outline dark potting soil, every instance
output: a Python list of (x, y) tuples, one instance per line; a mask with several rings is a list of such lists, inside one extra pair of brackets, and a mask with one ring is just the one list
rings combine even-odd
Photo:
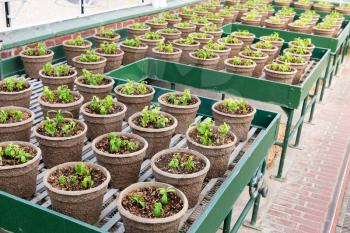
[(84, 126), (80, 122), (76, 121), (76, 125), (72, 131), (68, 134), (66, 134), (63, 132), (62, 127), (64, 124), (69, 123), (69, 120), (65, 120), (65, 121), (63, 124), (61, 123), (58, 124), (58, 130), (54, 135), (48, 134), (46, 133), (44, 129), (44, 125), (40, 126), (37, 130), (38, 133), (45, 136), (50, 137), (68, 137), (77, 135), (81, 134), (84, 130)]
[[(51, 174), (48, 178), (48, 183), (49, 183), (55, 188), (61, 190), (70, 191), (74, 191), (87, 190), (83, 188), (81, 183), (85, 176), (81, 175), (77, 175), (74, 169), (74, 167), (67, 167), (65, 168), (58, 169)], [(91, 179), (94, 183), (93, 185), (90, 189), (98, 186), (102, 184), (106, 179), (106, 177), (103, 172), (97, 169), (90, 168), (86, 167), (88, 168), (90, 173)], [(67, 181), (64, 185), (60, 185), (59, 182), (59, 177), (61, 176), (65, 176)], [(69, 181), (70, 176), (77, 176), (77, 182), (73, 183)]]
[[(186, 105), (182, 105), (184, 106), (188, 106), (196, 104), (199, 101), (196, 98), (192, 97), (191, 96), (191, 100), (189, 102), (188, 101)], [(176, 105), (172, 103), (171, 103), (169, 99), (170, 94), (165, 96), (164, 97), (163, 95), (162, 100), (165, 102), (169, 104)], [(181, 94), (176, 94), (175, 96), (178, 98), (182, 96)], [(179, 104), (179, 106), (181, 105), (183, 104)]]
[[(219, 136), (217, 128), (215, 128), (211, 131), (213, 132), (211, 139), (212, 140), (212, 144), (207, 146), (216, 146), (225, 145), (230, 143), (234, 141), (234, 137), (233, 137), (229, 134), (228, 133), (222, 141), (219, 137)], [(199, 144), (203, 145), (205, 145), (201, 143), (201, 136), (197, 130), (198, 129), (195, 129), (191, 131), (189, 135), (193, 140)]]
[(248, 111), (244, 112), (241, 108), (239, 108), (235, 110), (230, 110), (227, 106), (222, 103), (215, 106), (215, 109), (219, 111), (227, 114), (236, 115), (246, 115), (253, 112), (254, 110), (252, 106), (248, 105), (247, 104), (247, 108), (246, 110)]
[(74, 70), (69, 70), (68, 74), (66, 75), (62, 75), (60, 76), (55, 74), (54, 72), (48, 73), (43, 72), (43, 74), (49, 77), (66, 77), (70, 76), (74, 74)]
[[(106, 85), (111, 83), (111, 80), (109, 79), (103, 78), (102, 81), (98, 86)], [(78, 82), (79, 82), (86, 85), (91, 85), (85, 81), (87, 80), (83, 78), (81, 79), (79, 79)], [(96, 85), (92, 85), (90, 86), (94, 86)]]
[[(156, 162), (155, 163), (156, 166), (163, 171), (174, 174), (190, 174), (195, 173), (202, 170), (206, 165), (204, 161), (199, 158), (195, 155), (182, 152), (177, 152), (179, 153), (171, 153), (160, 156)], [(180, 156), (179, 163), (179, 167), (177, 168), (169, 168), (168, 163), (173, 159), (175, 154)], [(190, 156), (194, 157), (193, 158), (194, 169), (190, 170), (185, 169), (184, 163), (187, 161)]]
[[(2, 156), (2, 160), (0, 160), (0, 166), (11, 166), (23, 164), (24, 163), (21, 163), (20, 159), (18, 159), (6, 156), (4, 152), (4, 155)], [(31, 155), (31, 157), (27, 157), (27, 162), (31, 160), (36, 156), (37, 152), (34, 148), (30, 147), (30, 146), (14, 144), (20, 146), (18, 147)], [(2, 146), (2, 151), (5, 151), (6, 146)]]
[(129, 154), (140, 150), (144, 147), (143, 143), (133, 138), (129, 138), (124, 136), (116, 136), (123, 140), (127, 140), (136, 144), (137, 146), (135, 150), (131, 150), (125, 145), (126, 146), (121, 146), (119, 150), (116, 152), (112, 153), (110, 149), (110, 144), (108, 138), (109, 137), (105, 137), (98, 142), (96, 144), (96, 148), (101, 151), (111, 154)]
[[(162, 195), (160, 195), (156, 187), (147, 187), (131, 192), (127, 195), (126, 195), (122, 201), (122, 204), (124, 208), (134, 215), (146, 218), (156, 218), (153, 213), (154, 206), (156, 202), (160, 202)], [(183, 202), (174, 192), (170, 192), (167, 194), (168, 198), (168, 204), (162, 204), (163, 212), (162, 210), (161, 218), (172, 216), (181, 211), (183, 207)], [(137, 203), (132, 201), (131, 197), (135, 194), (139, 196), (143, 196), (146, 208), (142, 209), (141, 205)]]
[(22, 91), (27, 89), (30, 88), (30, 84), (28, 83), (26, 83), (22, 89), (18, 89), (16, 86), (18, 85), (15, 85), (14, 89), (11, 91), (8, 90), (4, 84), (5, 83), (0, 82), (0, 92), (10, 92), (10, 93)]
[[(30, 118), (31, 116), (32, 115), (28, 112), (22, 112), (22, 118), (23, 119), (19, 120), (14, 116), (10, 114), (8, 116), (7, 120), (4, 122), (0, 124), (8, 124), (20, 122), (24, 121)], [(5, 111), (7, 111), (6, 109)]]
[(174, 124), (174, 122), (171, 118), (167, 118), (169, 119), (169, 122), (164, 125), (166, 126), (162, 127), (158, 127), (155, 123), (152, 122), (150, 123), (145, 127), (142, 126), (141, 123), (142, 116), (137, 116), (139, 117), (136, 117), (133, 121), (135, 124), (143, 128), (156, 129), (165, 128), (170, 126)]
[[(123, 107), (115, 103), (113, 103), (112, 107), (108, 109), (107, 115), (108, 114), (113, 114), (123, 111)], [(90, 106), (91, 105), (87, 105), (84, 110), (88, 113), (92, 114), (101, 115), (100, 113), (93, 110)]]
[[(134, 93), (133, 94), (129, 94), (133, 96), (136, 95), (143, 95), (151, 93), (153, 90), (147, 86), (146, 85), (147, 93), (140, 93), (137, 89), (135, 85)], [(124, 87), (123, 86), (117, 89), (118, 92), (123, 94), (126, 95), (120, 90)]]
[(63, 104), (72, 103), (78, 101), (80, 98), (81, 100), (81, 95), (75, 94), (72, 93), (73, 97), (73, 100), (72, 101), (68, 101), (60, 100), (57, 95), (55, 91), (54, 94), (55, 92), (55, 97), (53, 101), (50, 101), (46, 96), (42, 95), (41, 97), (43, 101), (51, 104)]

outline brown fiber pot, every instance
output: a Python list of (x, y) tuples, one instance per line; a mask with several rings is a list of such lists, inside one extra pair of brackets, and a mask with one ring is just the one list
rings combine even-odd
[(174, 47), (178, 48), (182, 50), (181, 59), (180, 57), (180, 62), (186, 64), (190, 64), (191, 62), (189, 55), (189, 53), (193, 52), (197, 49), (199, 49), (200, 43), (197, 41), (195, 41), (195, 44), (191, 45), (182, 44), (178, 43), (178, 40), (174, 40), (173, 43)]
[(173, 123), (173, 124), (167, 127), (158, 129), (148, 128), (144, 128), (135, 124), (134, 119), (141, 115), (141, 112), (138, 112), (129, 117), (128, 122), (132, 132), (144, 138), (148, 143), (148, 147), (146, 153), (146, 158), (148, 159), (152, 158), (152, 156), (162, 150), (167, 149), (169, 148), (170, 142), (171, 139), (173, 135), (178, 124), (177, 119), (173, 116), (167, 113), (163, 112), (161, 112), (162, 115), (172, 119)]
[(36, 79), (40, 79), (39, 72), (46, 63), (51, 63), (54, 55), (54, 52), (50, 50), (48, 50), (49, 52), (49, 54), (41, 56), (31, 56), (25, 55), (25, 51), (21, 51), (20, 54), (19, 54), (22, 60), (25, 72), (30, 78)]
[[(32, 87), (29, 83), (29, 87), (26, 89), (16, 92), (10, 92), (0, 91), (0, 107), (3, 107), (11, 105), (16, 106), (27, 108), (31, 107), (30, 106), (30, 103), (32, 91)], [(2, 82), (4, 81), (0, 81), (0, 83)]]
[(35, 126), (34, 130), (34, 134), (39, 144), (39, 146), (42, 151), (42, 155), (43, 161), (46, 167), (50, 168), (62, 163), (74, 161), (81, 161), (82, 157), (82, 152), (84, 144), (84, 140), (86, 135), (87, 130), (87, 126), (83, 121), (74, 120), (77, 124), (81, 124), (83, 126), (84, 130), (78, 134), (74, 136), (66, 137), (51, 137), (43, 135), (38, 132), (38, 128), (42, 126), (45, 122), (42, 122)]
[(151, 28), (152, 27), (147, 26), (147, 28), (143, 29), (136, 29), (132, 28), (132, 25), (128, 25), (130, 26), (127, 26), (128, 36), (129, 39), (135, 38), (135, 37), (143, 35), (147, 33), (148, 32), (150, 32)]
[[(148, 145), (147, 141), (143, 138), (135, 134), (128, 133), (124, 132), (114, 132), (117, 137), (121, 137), (122, 136), (139, 142), (141, 147), (138, 151), (126, 154), (111, 154), (108, 152), (102, 151), (96, 148), (96, 144), (109, 135), (105, 134), (98, 137), (92, 142), (92, 149), (94, 152), (97, 159), (98, 164), (104, 167), (110, 172), (111, 176), (111, 180), (110, 184), (112, 188), (123, 189), (132, 184), (137, 183), (139, 176), (141, 165), (145, 156)], [(113, 132), (112, 130), (108, 132)]]
[(154, 52), (153, 54), (152, 49), (156, 47), (160, 42), (164, 42), (165, 38), (162, 36), (161, 35), (161, 39), (155, 40), (144, 39), (142, 35), (140, 38), (140, 39), (143, 43), (148, 45), (148, 48), (146, 54), (147, 57), (154, 57)]
[(5, 110), (15, 110), (29, 113), (30, 114), (30, 118), (21, 122), (4, 124), (0, 123), (0, 142), (7, 141), (24, 141), (28, 142), (30, 141), (31, 131), (31, 127), (32, 127), (35, 116), (35, 114), (30, 110), (26, 108), (15, 106), (5, 106), (7, 107), (2, 107), (1, 106), (0, 111)]
[(101, 99), (106, 97), (107, 95), (111, 94), (112, 88), (113, 90), (114, 81), (113, 79), (106, 76), (103, 78), (109, 80), (109, 83), (104, 85), (95, 86), (93, 85), (89, 85), (82, 83), (82, 80), (85, 79), (81, 76), (75, 80), (75, 84), (79, 92), (84, 98), (83, 103), (85, 103), (92, 100), (93, 96), (95, 96)]
[(176, 18), (178, 19), (164, 19), (166, 20), (168, 24), (167, 27), (172, 28), (173, 28), (175, 24), (179, 23), (183, 20), (180, 18)]
[[(297, 54), (290, 52), (291, 55), (296, 56), (302, 57), (304, 60), (305, 61), (309, 61), (312, 55), (312, 52), (308, 51), (308, 53), (303, 55)], [(283, 50), (283, 53), (289, 52), (289, 48), (287, 48)]]
[(335, 9), (336, 11), (345, 15), (350, 15), (350, 9), (346, 8), (344, 8), (337, 6), (339, 7), (335, 7)]
[(236, 20), (236, 21), (241, 22), (241, 18), (245, 15), (244, 14), (248, 12), (248, 8), (244, 8), (246, 9), (236, 9), (238, 10), (238, 14)]
[(254, 64), (249, 66), (247, 66), (235, 65), (231, 63), (232, 59), (233, 58), (229, 58), (224, 61), (226, 71), (231, 73), (235, 73), (241, 75), (248, 76), (252, 76), (253, 74), (253, 72), (256, 66), (256, 65), (255, 61)]
[(96, 74), (103, 73), (107, 62), (107, 60), (106, 58), (101, 56), (100, 59), (100, 61), (96, 62), (83, 62), (79, 61), (79, 56), (73, 58), (74, 67), (75, 67), (78, 73), (78, 77), (79, 76), (82, 74), (82, 70), (85, 69), (91, 72)]
[[(310, 46), (306, 47), (306, 50), (310, 52), (311, 53), (312, 53), (315, 47), (315, 45), (311, 44)], [(289, 43), (288, 41), (288, 47), (299, 47), (297, 46), (292, 42), (294, 41), (290, 41)]]
[(181, 57), (182, 51), (182, 50), (178, 48), (174, 48), (174, 52), (170, 53), (160, 52), (158, 48), (156, 47), (152, 49), (152, 53), (153, 53), (155, 58), (170, 61), (175, 62), (179, 62)]
[(74, 66), (74, 62), (71, 60), (75, 57), (79, 56), (87, 50), (89, 50), (92, 46), (92, 42), (88, 41), (85, 41), (86, 44), (82, 46), (68, 45), (68, 40), (63, 42), (64, 50), (66, 55), (67, 63), (72, 66)]
[(140, 182), (131, 185), (122, 191), (119, 196), (117, 200), (117, 207), (123, 221), (125, 229), (125, 233), (179, 233), (179, 226), (182, 218), (185, 214), (188, 209), (188, 201), (186, 197), (183, 192), (175, 188), (175, 194), (182, 200), (183, 204), (183, 209), (179, 212), (174, 215), (168, 217), (162, 218), (145, 218), (137, 216), (132, 214), (122, 206), (122, 201), (129, 193), (143, 188), (150, 187), (165, 188), (170, 187), (174, 187), (168, 184), (157, 182)]
[(207, 46), (204, 46), (203, 48), (208, 51), (214, 52), (215, 54), (219, 55), (220, 58), (216, 68), (217, 70), (221, 70), (225, 68), (225, 66), (224, 62), (228, 57), (231, 51), (231, 50), (232, 49), (227, 46), (226, 45), (224, 50), (212, 50), (207, 48)]
[(278, 57), (276, 60), (278, 63), (289, 64), (289, 65), (297, 70), (297, 72), (294, 78), (293, 79), (292, 84), (299, 84), (301, 78), (304, 71), (307, 66), (308, 63), (307, 62), (301, 63), (288, 63), (281, 61)]
[(316, 36), (317, 35), (328, 37), (332, 37), (334, 36), (335, 28), (329, 29), (320, 29), (316, 27), (313, 27), (313, 32)]
[[(152, 171), (156, 181), (166, 183), (172, 185), (180, 190), (184, 193), (188, 200), (189, 208), (193, 207), (197, 204), (199, 196), (201, 192), (203, 183), (206, 176), (209, 170), (210, 166), (210, 161), (202, 154), (196, 151), (184, 148), (172, 148), (170, 149), (164, 150), (158, 153), (152, 157), (151, 162)], [(156, 166), (156, 162), (158, 161), (160, 157), (164, 155), (174, 154), (177, 153), (184, 153), (193, 155), (197, 158), (206, 163), (205, 167), (201, 170), (195, 173), (189, 174), (175, 174), (164, 171), (160, 169)]]
[(234, 33), (232, 33), (232, 37), (233, 36), (242, 41), (243, 41), (244, 45), (248, 45), (248, 46), (252, 44), (255, 38), (255, 35), (251, 33), (249, 36), (245, 36), (237, 35)]
[(216, 69), (220, 59), (220, 56), (216, 54), (214, 54), (215, 56), (214, 58), (206, 59), (201, 59), (194, 56), (194, 52), (190, 52), (189, 55), (191, 60), (191, 64), (201, 67), (203, 67), (209, 69)]
[(291, 24), (290, 22), (287, 26), (288, 30), (290, 31), (304, 33), (308, 33), (310, 30), (310, 26), (306, 25), (307, 26), (296, 26), (293, 21)]
[(114, 91), (116, 95), (118, 101), (126, 105), (127, 109), (125, 116), (126, 121), (131, 115), (132, 115), (137, 112), (140, 112), (145, 106), (149, 106), (150, 105), (152, 100), (155, 93), (155, 91), (151, 86), (147, 85), (145, 85), (153, 91), (149, 93), (142, 95), (128, 95), (121, 93), (121, 89), (124, 85), (125, 84), (120, 84), (114, 88)]
[(122, 110), (122, 111), (112, 114), (108, 114), (104, 115), (92, 113), (88, 113), (85, 109), (91, 102), (88, 102), (83, 105), (82, 104), (81, 111), (82, 115), (88, 127), (87, 132), (87, 138), (91, 140), (92, 140), (101, 135), (105, 134), (109, 132), (120, 132), (122, 129), (122, 125), (126, 110), (126, 106), (116, 100), (112, 101), (123, 109)]
[(235, 13), (230, 14), (232, 15), (225, 16), (221, 16), (224, 18), (223, 23), (223, 25), (229, 24), (235, 21), (236, 15), (237, 17), (238, 11), (235, 15)]
[(223, 30), (219, 29), (221, 30), (215, 31), (205, 31), (205, 30), (203, 27), (199, 29), (199, 31), (207, 34), (208, 35), (212, 35), (213, 37), (213, 39), (211, 40), (216, 41), (221, 38), (221, 36), (223, 32)]
[(295, 8), (304, 9), (310, 9), (312, 5), (311, 1), (310, 3), (293, 2), (293, 6), (294, 4)]
[(261, 39), (260, 40), (265, 42), (269, 42), (273, 44), (274, 46), (278, 47), (278, 50), (275, 55), (275, 58), (279, 56), (281, 49), (284, 43), (284, 39), (280, 38), (282, 39), (277, 41), (272, 41), (264, 39), (264, 36), (263, 36), (259, 38)]
[(291, 3), (291, 1), (275, 1), (274, 3), (278, 6), (289, 7)]
[(45, 102), (42, 98), (43, 95), (42, 94), (38, 97), (38, 101), (41, 107), (43, 112), (43, 116), (46, 117), (48, 111), (57, 111), (61, 110), (63, 112), (68, 112), (72, 113), (74, 119), (79, 119), (79, 114), (80, 108), (83, 103), (84, 99), (84, 97), (77, 92), (73, 91), (72, 94), (80, 96), (81, 97), (77, 100), (73, 102), (69, 103), (53, 103)]
[(99, 36), (96, 34), (92, 37), (95, 39), (96, 47), (100, 47), (100, 45), (106, 42), (109, 43), (114, 43), (112, 42), (116, 43), (119, 42), (119, 41), (121, 37), (118, 33), (114, 38), (108, 38)]
[(26, 146), (28, 146), (32, 148), (36, 151), (36, 155), (30, 160), (23, 164), (8, 166), (10, 165), (4, 166), (0, 166), (0, 190), (22, 198), (28, 198), (32, 196), (35, 192), (36, 188), (36, 184), (38, 172), (38, 166), (40, 161), (41, 155), (41, 150), (33, 144), (21, 141), (8, 141), (0, 144), (6, 147), (6, 145), (11, 144)]
[(43, 73), (43, 70), (40, 70), (39, 74), (40, 76), (40, 80), (42, 81), (43, 85), (48, 87), (52, 90), (56, 90), (59, 86), (63, 85), (67, 85), (69, 89), (73, 90), (74, 86), (74, 82), (77, 76), (77, 72), (74, 68), (70, 70), (74, 73), (68, 76), (62, 76), (58, 77), (54, 76), (48, 76)]
[(269, 56), (266, 53), (264, 57), (250, 57), (243, 54), (243, 52), (241, 52), (240, 51), (239, 56), (246, 59), (250, 59), (254, 61), (257, 64), (254, 71), (253, 72), (253, 77), (260, 78), (265, 65), (267, 62)]
[(100, 49), (96, 49), (96, 54), (107, 59), (106, 61), (106, 65), (104, 68), (104, 73), (106, 73), (112, 70), (117, 69), (121, 66), (124, 54), (124, 51), (117, 49), (117, 53), (113, 54), (105, 54), (100, 51)]
[(224, 43), (224, 39), (222, 38), (221, 38), (216, 41), (219, 43), (221, 43), (230, 48), (231, 48), (231, 53), (230, 51), (229, 57), (237, 56), (238, 54), (242, 49), (244, 44), (243, 41), (239, 40), (239, 43), (235, 44), (231, 43)]
[(182, 22), (189, 21), (191, 20), (194, 15), (195, 17), (195, 14), (187, 14), (179, 13), (180, 18), (181, 16)]
[(195, 23), (197, 22), (190, 21), (192, 24), (196, 26), (196, 32), (200, 32), (200, 28), (204, 27), (205, 25), (205, 23)]
[(170, 114), (176, 118), (178, 122), (178, 124), (175, 130), (176, 135), (177, 134), (184, 134), (187, 130), (190, 125), (194, 122), (197, 112), (201, 103), (200, 99), (195, 96), (191, 96), (197, 100), (197, 103), (196, 103), (192, 105), (177, 105), (169, 104), (166, 100), (167, 97), (171, 94), (182, 94), (182, 92), (173, 92), (171, 93), (166, 93), (158, 97), (158, 102), (161, 108), (161, 110)]
[(175, 23), (174, 28), (175, 28), (179, 30), (180, 32), (181, 30), (181, 36), (182, 38), (186, 38), (189, 34), (194, 32), (196, 31), (196, 27), (197, 26), (193, 25), (189, 27), (180, 27), (176, 24)]
[(265, 25), (267, 28), (278, 29), (283, 30), (281, 29), (286, 29), (287, 27), (287, 22), (281, 23), (273, 23), (268, 20), (265, 20)]
[(174, 33), (166, 33), (159, 31), (157, 31), (160, 35), (164, 37), (166, 39), (163, 41), (168, 42), (172, 42), (174, 40), (178, 39), (182, 37), (182, 33), (181, 31)]
[(332, 10), (333, 6), (319, 6), (316, 2), (313, 6), (313, 8), (315, 11), (326, 12), (330, 12)]
[(161, 29), (163, 29), (167, 27), (168, 23), (169, 22), (167, 22), (160, 24), (155, 24), (153, 23), (149, 20), (145, 22), (146, 24), (146, 25), (150, 26), (151, 30), (151, 31), (155, 32)]
[(292, 67), (293, 70), (290, 72), (281, 72), (275, 71), (268, 69), (268, 65), (267, 64), (264, 68), (265, 76), (267, 80), (269, 80), (283, 83), (288, 84), (292, 84), (292, 82), (298, 70)]
[(252, 44), (250, 47), (254, 50), (259, 50), (263, 52), (263, 53), (268, 55), (268, 59), (267, 59), (266, 63), (268, 63), (268, 64), (272, 62), (276, 55), (278, 51), (278, 47), (276, 46), (275, 46), (271, 49), (266, 49), (258, 48), (254, 45), (256, 44)]
[(237, 138), (230, 130), (229, 134), (234, 137), (234, 141), (228, 144), (223, 145), (219, 146), (208, 146), (200, 144), (196, 142), (189, 136), (192, 131), (195, 130), (195, 126), (190, 126), (186, 133), (186, 137), (189, 150), (190, 149), (197, 151), (207, 157), (210, 162), (210, 168), (207, 174), (207, 178), (212, 178), (219, 177), (224, 175), (227, 169), (230, 156), (234, 149)]
[(145, 57), (148, 49), (148, 45), (142, 43), (140, 47), (133, 47), (125, 45), (122, 43), (120, 43), (120, 49), (124, 51), (124, 54), (122, 64), (125, 65), (129, 64), (142, 59)]
[(221, 28), (223, 24), (224, 20), (223, 16), (222, 18), (216, 19), (208, 19), (208, 21), (212, 23), (217, 25), (217, 28)]
[(238, 141), (242, 141), (246, 140), (251, 124), (252, 121), (256, 112), (256, 110), (254, 107), (253, 112), (245, 115), (236, 115), (224, 113), (216, 109), (217, 105), (223, 104), (223, 101), (219, 101), (212, 105), (213, 117), (215, 120), (215, 124), (218, 125), (223, 124), (224, 122), (228, 124), (230, 126), (230, 130), (234, 133), (235, 136), (237, 136)]
[(260, 26), (261, 24), (261, 18), (258, 18), (253, 20), (249, 20), (244, 17), (242, 17), (241, 20), (242, 24), (256, 26)]
[(206, 34), (207, 37), (205, 38), (199, 38), (193, 37), (193, 36), (192, 32), (190, 35), (189, 33), (189, 37), (191, 37), (196, 41), (200, 43), (199, 48), (203, 48), (205, 45), (209, 43), (209, 41), (214, 41), (214, 36), (211, 34)]
[(70, 191), (60, 190), (53, 187), (48, 181), (49, 176), (56, 170), (61, 168), (70, 167), (74, 167), (78, 162), (69, 162), (67, 163), (61, 164), (47, 171), (43, 179), (44, 184), (52, 203), (52, 208), (56, 211), (75, 218), (88, 223), (93, 224), (97, 222), (99, 218), (102, 209), (103, 201), (103, 197), (107, 190), (108, 184), (111, 178), (110, 173), (103, 167), (99, 165), (91, 163), (84, 162), (85, 165), (101, 171), (106, 176), (106, 180), (103, 183), (96, 187), (85, 190), (77, 191)]

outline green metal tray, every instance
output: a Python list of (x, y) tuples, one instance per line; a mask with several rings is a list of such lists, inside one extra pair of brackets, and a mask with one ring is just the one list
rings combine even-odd
[[(223, 221), (227, 222), (234, 204), (247, 185), (253, 186), (253, 180), (260, 179), (264, 172), (266, 155), (276, 139), (281, 116), (276, 113), (258, 109), (253, 121), (247, 140), (238, 144), (230, 159), (230, 168), (224, 177), (206, 180), (202, 193), (208, 193), (203, 197), (200, 205), (193, 209), (189, 210), (182, 225), (181, 232), (215, 232), (220, 226)], [(83, 233), (102, 232), (123, 232), (124, 229), (119, 214), (116, 209), (116, 199), (119, 190), (108, 189), (104, 199), (104, 205), (100, 220), (96, 227), (82, 222), (49, 209), (52, 204), (42, 184), (42, 178), (46, 170), (41, 162), (39, 166), (39, 174), (37, 182), (37, 188), (35, 196), (29, 200), (24, 200), (0, 191), (0, 231), (35, 233), (62, 233), (79, 232)], [(31, 108), (36, 113), (35, 125), (43, 119), (36, 97), (42, 90), (42, 82), (32, 80), (33, 92)], [(210, 107), (217, 100), (201, 97), (202, 104), (196, 120), (200, 120), (203, 116), (211, 116)], [(152, 179), (152, 174), (148, 159), (141, 165), (140, 181)], [(251, 205), (260, 199), (260, 193), (256, 192), (251, 195), (244, 212), (240, 215), (245, 216), (252, 207), (256, 213), (259, 205)], [(83, 161), (97, 162), (92, 152), (90, 142), (86, 141), (83, 151)], [(183, 148), (187, 143), (183, 135), (175, 135), (170, 145)], [(156, 93), (154, 102), (161, 93), (172, 91), (164, 88), (155, 87)], [(196, 217), (193, 223), (191, 216), (198, 209), (206, 209), (203, 213)], [(235, 224), (234, 233), (242, 223), (242, 219)], [(124, 122), (123, 130), (130, 130)], [(30, 142), (38, 144), (33, 136)], [(126, 81), (116, 79), (118, 84)], [(230, 228), (226, 223), (226, 231), (229, 232)], [(256, 217), (251, 221), (256, 222)]]

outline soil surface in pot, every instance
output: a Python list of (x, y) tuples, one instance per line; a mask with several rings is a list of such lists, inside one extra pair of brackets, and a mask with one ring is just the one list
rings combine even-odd
[(133, 121), (135, 124), (143, 128), (156, 129), (165, 128), (170, 126), (174, 124), (174, 122), (172, 118), (165, 117), (168, 119), (168, 122), (164, 124), (166, 125), (163, 127), (158, 127), (156, 123), (154, 122), (149, 122), (144, 128), (141, 123), (142, 121), (142, 116), (137, 116), (139, 117), (136, 117)]
[[(147, 187), (129, 193), (122, 201), (122, 204), (124, 208), (134, 215), (146, 218), (156, 218), (153, 213), (153, 208), (156, 202), (160, 202), (162, 196), (156, 187)], [(179, 197), (173, 192), (167, 192), (168, 204), (162, 204), (162, 210), (160, 219), (161, 218), (169, 217), (175, 215), (183, 209), (183, 203), (180, 197)], [(143, 197), (146, 208), (142, 208), (142, 207), (139, 203), (135, 201), (135, 197)]]
[(163, 95), (162, 100), (169, 104), (179, 106), (188, 106), (196, 104), (198, 101), (195, 97), (191, 97), (191, 98), (188, 102), (187, 100), (187, 104), (184, 105), (180, 103), (179, 104), (175, 104), (173, 100), (172, 102), (173, 97), (170, 96), (174, 96), (175, 97), (174, 99), (178, 100), (184, 95), (180, 94), (172, 94), (174, 95), (170, 95), (164, 96)]
[(39, 51), (36, 49), (34, 49), (33, 52), (34, 52), (33, 54), (29, 54), (28, 51), (24, 51), (23, 54), (27, 56), (33, 57), (37, 56), (41, 57), (42, 56), (48, 55), (52, 53), (50, 50), (46, 50), (44, 55), (43, 54), (39, 54)]
[[(4, 122), (0, 121), (1, 124), (8, 124), (20, 122), (24, 121), (30, 118), (31, 116), (32, 115), (28, 112), (23, 112), (19, 111), (22, 113), (22, 117), (20, 119), (18, 118), (13, 114), (8, 114)], [(11, 111), (9, 111), (5, 110), (5, 112), (11, 113)], [(15, 109), (14, 109), (15, 111), (17, 110)], [(3, 120), (2, 118), (1, 120)]]
[[(51, 174), (48, 178), (48, 183), (49, 183), (55, 188), (60, 190), (69, 191), (74, 191), (87, 190), (82, 187), (82, 183), (83, 179), (87, 176), (83, 175), (80, 175), (76, 173), (74, 167), (69, 167), (65, 168), (62, 168), (58, 169)], [(106, 179), (106, 178), (105, 174), (101, 171), (97, 169), (92, 169), (87, 167), (88, 170), (90, 175), (93, 182), (93, 185), (89, 188), (93, 188), (98, 186), (102, 184)], [(67, 179), (67, 181), (62, 186), (59, 182), (59, 177), (60, 177), (64, 175)], [(75, 182), (71, 182), (70, 180), (72, 176), (76, 176), (76, 180)]]
[(74, 121), (76, 122), (76, 126), (67, 134), (62, 130), (62, 126), (64, 126), (72, 120), (65, 119), (63, 123), (58, 123), (57, 128), (59, 129), (53, 134), (47, 134), (44, 128), (44, 125), (40, 126), (37, 130), (38, 133), (45, 136), (50, 137), (69, 137), (81, 134), (84, 130), (84, 126), (80, 122)]
[(123, 86), (120, 88), (118, 88), (118, 92), (119, 92), (125, 95), (145, 95), (151, 93), (153, 90), (147, 86), (144, 87), (148, 90), (147, 91), (146, 93), (141, 93), (138, 89), (136, 85), (134, 85), (134, 92), (130, 94), (124, 93), (122, 90), (124, 86)]
[(9, 92), (9, 93), (22, 91), (27, 89), (30, 88), (30, 85), (27, 81), (25, 84), (22, 88), (18, 88), (17, 85), (14, 85), (13, 90), (8, 90), (7, 87), (6, 87), (4, 82), (0, 82), (0, 92)]
[(229, 109), (224, 103), (222, 103), (215, 106), (215, 109), (219, 111), (227, 114), (236, 115), (246, 115), (254, 111), (254, 110), (251, 105), (247, 105), (247, 107), (246, 111), (244, 111), (240, 108), (238, 108), (234, 110)]
[[(97, 86), (107, 85), (110, 84), (111, 80), (109, 79), (103, 78), (101, 84), (100, 82)], [(86, 85), (94, 86), (96, 85), (92, 85), (86, 81), (88, 80), (84, 78), (80, 79), (77, 81), (79, 82)]]
[(101, 140), (97, 143), (96, 144), (96, 148), (101, 151), (111, 154), (128, 154), (141, 150), (144, 146), (141, 142), (133, 138), (129, 138), (125, 136), (116, 136), (120, 139), (126, 141), (128, 141), (128, 143), (132, 143), (136, 146), (132, 148), (131, 148), (126, 144), (124, 144), (120, 145), (119, 149), (114, 152), (114, 150), (112, 153), (110, 140), (106, 137)]
[[(113, 114), (123, 111), (123, 107), (117, 104), (118, 103), (113, 103), (113, 105), (108, 109), (107, 114), (107, 115), (109, 114)], [(101, 115), (105, 115), (100, 113), (101, 112), (96, 112), (96, 111), (92, 109), (90, 105), (87, 105), (84, 110), (88, 113), (92, 114)]]
[[(212, 132), (212, 136), (210, 138), (212, 142), (213, 143), (207, 146), (219, 146), (231, 143), (232, 142), (236, 139), (229, 134), (227, 134), (223, 140), (219, 138), (219, 135), (218, 128), (213, 128)], [(199, 133), (197, 129), (193, 130), (192, 130), (189, 135), (196, 143), (203, 145), (200, 140), (202, 136)]]
[(65, 77), (73, 75), (75, 73), (74, 70), (70, 69), (68, 73), (68, 74), (62, 76), (58, 75), (57, 75), (53, 72), (47, 73), (43, 72), (42, 74), (43, 74), (49, 77)]
[[(167, 154), (160, 156), (156, 162), (155, 163), (156, 166), (163, 171), (174, 174), (191, 174), (203, 170), (206, 165), (206, 163), (202, 160), (196, 156), (192, 154), (181, 152), (176, 152), (178, 153), (173, 153)], [(188, 161), (192, 161), (193, 164), (188, 166), (192, 166), (192, 170), (185, 167), (189, 164)], [(176, 164), (177, 162), (177, 168), (173, 168), (169, 165), (171, 164)]]
[(55, 104), (61, 104), (72, 103), (78, 101), (81, 97), (82, 96), (78, 95), (72, 93), (73, 99), (74, 100), (68, 101), (60, 100), (57, 95), (54, 96), (54, 100), (52, 101), (51, 101), (47, 98), (48, 97), (44, 95), (41, 97), (43, 101), (48, 103)]
[[(10, 157), (5, 155), (5, 146), (2, 146), (2, 151), (4, 152), (4, 156), (0, 156), (1, 160), (0, 161), (0, 166), (11, 166), (23, 164), (20, 159), (21, 158)], [(19, 147), (18, 148), (18, 149), (30, 155), (31, 156), (26, 156), (27, 161), (25, 163), (29, 161), (35, 157), (37, 153), (37, 151), (33, 148), (29, 146), (23, 145), (13, 144)]]

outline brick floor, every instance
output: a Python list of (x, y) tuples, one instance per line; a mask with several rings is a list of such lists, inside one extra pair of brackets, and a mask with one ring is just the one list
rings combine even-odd
[[(267, 178), (267, 182), (269, 186), (269, 193), (268, 198), (262, 200), (259, 214), (260, 226), (262, 232), (299, 232), (311, 233), (328, 232), (328, 229), (332, 222), (338, 220), (332, 215), (336, 212), (336, 218), (340, 214), (340, 208), (336, 209), (337, 206), (342, 206), (342, 194), (335, 193), (337, 185), (347, 185), (347, 175), (343, 175), (342, 166), (347, 164), (347, 150), (349, 146), (350, 136), (350, 61), (348, 57), (341, 69), (340, 74), (336, 77), (330, 89), (327, 89), (326, 95), (323, 103), (318, 103), (313, 124), (304, 124), (301, 145), (301, 150), (297, 149), (289, 148), (286, 161), (285, 172), (287, 179), (283, 183)], [(241, 209), (247, 200), (247, 194), (239, 200), (235, 210)], [(267, 172), (267, 176), (276, 174), (278, 161)], [(255, 232), (257, 231), (244, 227), (239, 232)], [(237, 218), (238, 210), (233, 218)], [(339, 177), (341, 182), (338, 182)]]

